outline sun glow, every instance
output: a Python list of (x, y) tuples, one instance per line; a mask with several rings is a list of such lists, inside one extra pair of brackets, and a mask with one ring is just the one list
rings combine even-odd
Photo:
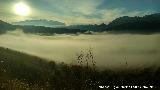
[(15, 14), (22, 16), (28, 16), (30, 14), (30, 10), (29, 6), (25, 5), (27, 4), (21, 3), (19, 3), (15, 5), (14, 10)]

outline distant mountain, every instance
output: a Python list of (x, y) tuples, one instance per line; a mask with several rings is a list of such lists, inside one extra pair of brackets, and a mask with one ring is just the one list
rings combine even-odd
[(46, 35), (61, 34), (71, 34), (82, 33), (86, 32), (86, 30), (74, 29), (61, 28), (59, 27), (60, 28), (55, 27), (57, 28), (51, 27), (39, 26), (35, 26), (31, 25), (33, 26), (29, 25), (13, 25), (0, 20), (0, 34), (2, 34), (6, 32), (7, 31), (11, 31), (12, 29), (12, 31), (16, 29), (21, 29), (24, 31), (22, 32), (28, 33), (41, 34)]
[(65, 25), (65, 23), (60, 22), (51, 20), (39, 19), (41, 20), (29, 20), (17, 22), (13, 22), (12, 24), (17, 25), (23, 25), (36, 26), (40, 26), (51, 27), (55, 27), (53, 28), (58, 27), (66, 26)]
[(8, 30), (12, 30), (16, 28), (12, 25), (1, 20), (0, 21), (0, 34), (5, 33), (7, 29)]
[(99, 25), (75, 25), (67, 26), (66, 28), (70, 29), (74, 29), (87, 30), (99, 32), (104, 31), (111, 31), (119, 33), (120, 32), (125, 33), (123, 32), (132, 33), (149, 33), (160, 32), (160, 13), (156, 13), (158, 14), (145, 15), (147, 16), (139, 17), (138, 16), (132, 17), (126, 16), (120, 17), (114, 20), (107, 25), (103, 23)]
[(126, 16), (121, 17), (114, 20), (107, 25), (107, 30), (119, 32), (119, 31), (132, 32), (140, 32), (144, 33), (142, 32), (147, 33), (156, 32), (160, 32), (160, 13), (155, 14), (147, 15), (146, 15), (142, 17), (137, 17), (139, 16), (134, 17), (130, 17)]
[(40, 26), (21, 26), (20, 28), (24, 31), (22, 32), (29, 33), (34, 33), (46, 35), (61, 34), (73, 34), (82, 33), (86, 32), (86, 30), (74, 29), (60, 28), (55, 28)]
[(64, 28), (73, 29), (77, 29), (84, 30), (97, 31), (105, 31), (107, 27), (107, 25), (103, 23), (99, 25), (96, 24), (94, 25), (89, 24), (91, 25), (73, 25), (67, 26)]
[(65, 34), (63, 33), (72, 34), (81, 33), (85, 33), (89, 31), (90, 34), (90, 31), (95, 32), (101, 32), (105, 31), (113, 33), (143, 33), (141, 34), (155, 33), (160, 32), (160, 13), (158, 13), (156, 14), (146, 15), (142, 17), (137, 17), (139, 16), (132, 17), (126, 16), (120, 17), (114, 20), (107, 25), (103, 23), (99, 25), (95, 24), (96, 25), (77, 25), (65, 26), (65, 24), (60, 22), (55, 21), (39, 20), (30, 20), (18, 22), (14, 23), (14, 25), (12, 25), (3, 21), (0, 20), (0, 34), (5, 32), (8, 30), (14, 30), (17, 28), (21, 29), (26, 33), (35, 33), (46, 34), (48, 35), (57, 33), (58, 34)]
[(2, 26), (6, 25), (10, 25), (10, 24), (1, 20), (0, 21), (0, 25)]
[(9, 27), (12, 26), (12, 25), (1, 20), (0, 21), (0, 29), (4, 29)]

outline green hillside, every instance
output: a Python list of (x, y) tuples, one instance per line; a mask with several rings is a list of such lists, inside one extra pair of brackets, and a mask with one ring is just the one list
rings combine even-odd
[[(56, 63), (52, 61), (48, 61), (35, 56), (28, 55), (20, 52), (15, 51), (5, 48), (0, 48), (0, 90), (76, 90), (74, 89), (81, 90), (100, 90), (99, 86), (110, 86), (111, 90), (116, 86), (129, 85), (135, 86), (137, 85), (142, 87), (140, 88), (144, 88), (141, 86), (146, 86), (150, 88), (149, 86), (154, 86), (154, 88), (158, 88), (160, 84), (160, 68), (156, 68), (156, 69), (152, 67), (146, 68), (141, 68), (133, 69), (129, 68), (118, 70), (112, 70), (106, 69), (102, 71), (103, 70), (99, 70), (94, 66), (96, 65), (93, 61), (92, 65), (93, 63), (92, 67), (87, 65), (89, 59), (90, 60), (94, 61), (93, 60), (92, 54), (90, 50), (86, 55), (81, 54), (77, 56), (77, 61), (80, 65), (69, 65), (62, 63)], [(81, 57), (87, 55), (88, 57)], [(83, 61), (84, 59), (85, 58), (86, 61)]]

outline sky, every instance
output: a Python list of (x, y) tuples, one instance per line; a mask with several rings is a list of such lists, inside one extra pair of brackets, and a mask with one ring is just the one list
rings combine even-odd
[[(67, 25), (80, 24), (95, 24), (106, 23), (106, 24), (110, 22), (116, 18), (123, 16), (143, 16), (149, 14), (155, 13), (159, 13), (160, 11), (160, 0), (0, 0), (0, 19), (9, 22), (14, 22), (26, 20), (44, 19), (58, 21), (66, 23)], [(13, 11), (15, 4), (22, 2), (27, 5), (30, 9), (30, 14), (27, 16), (20, 16), (15, 14), (14, 9)]]

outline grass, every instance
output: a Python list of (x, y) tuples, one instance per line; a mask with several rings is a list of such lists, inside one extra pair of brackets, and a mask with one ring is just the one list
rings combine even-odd
[(122, 85), (129, 86), (154, 86), (155, 89), (159, 88), (160, 82), (160, 68), (151, 67), (145, 68), (137, 68), (131, 69), (131, 68), (115, 70), (106, 69), (102, 71), (103, 70), (98, 70), (96, 67), (96, 62), (95, 62), (93, 53), (92, 49), (89, 49), (78, 54), (77, 55), (77, 61), (78, 65), (70, 65), (63, 63), (56, 63), (53, 61), (48, 61), (44, 59), (19, 52), (15, 51), (5, 48), (0, 48), (0, 90), (97, 90), (101, 90), (99, 86), (110, 86), (111, 88), (107, 90), (113, 90), (114, 86), (124, 86)]

